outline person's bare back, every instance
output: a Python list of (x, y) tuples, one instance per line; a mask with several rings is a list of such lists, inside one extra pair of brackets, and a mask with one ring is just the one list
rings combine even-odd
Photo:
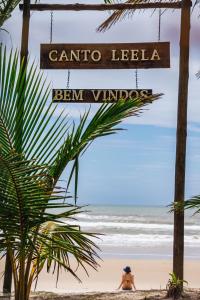
[(136, 289), (134, 281), (134, 275), (131, 274), (131, 270), (130, 267), (126, 266), (128, 267), (124, 268), (124, 272), (125, 272), (122, 276), (122, 280), (120, 285), (118, 289), (120, 289), (122, 287), (123, 290), (132, 290), (132, 286), (133, 287), (135, 291)]

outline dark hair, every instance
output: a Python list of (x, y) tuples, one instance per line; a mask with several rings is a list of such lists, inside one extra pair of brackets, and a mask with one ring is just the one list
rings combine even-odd
[(128, 266), (127, 266), (123, 269), (125, 273), (131, 273), (131, 268)]

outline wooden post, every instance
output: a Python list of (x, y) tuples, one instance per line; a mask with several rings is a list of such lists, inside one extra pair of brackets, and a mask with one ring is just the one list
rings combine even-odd
[[(30, 12), (30, 0), (24, 0), (23, 7), (23, 19), (22, 28), (21, 49), (21, 53), (20, 57), (21, 59), (21, 64), (23, 59), (24, 62), (24, 69), (26, 66), (28, 55), (28, 46), (29, 32)], [(3, 286), (3, 292), (6, 293), (11, 293), (12, 279), (12, 268), (10, 260), (8, 253), (7, 252), (6, 257), (5, 270)], [(22, 152), (23, 131), (23, 114), (19, 113), (19, 108), (20, 110), (22, 109), (18, 107), (21, 105), (17, 102), (17, 111), (16, 120), (19, 120), (16, 124), (16, 136), (18, 136), (19, 140), (18, 148), (17, 146), (16, 149), (19, 154), (20, 153)]]
[(26, 64), (28, 56), (28, 48), (29, 36), (29, 32), (30, 14), (30, 0), (24, 0), (23, 11), (23, 20), (22, 29), (21, 46), (21, 61), (24, 57), (24, 60), (25, 64)]
[(9, 294), (11, 293), (12, 281), (12, 267), (10, 259), (10, 257), (7, 252), (6, 256), (5, 265), (5, 272), (3, 286), (3, 293), (9, 293)]
[[(28, 57), (28, 51), (29, 33), (30, 13), (30, 0), (24, 0), (23, 11), (23, 20), (22, 27), (21, 46), (21, 54), (20, 52), (21, 64), (23, 61), (23, 67), (25, 71)], [(18, 153), (22, 152), (23, 132), (23, 109), (17, 101), (17, 110), (16, 121), (17, 119), (16, 128), (16, 136), (18, 137), (19, 141), (16, 146), (17, 146), (16, 149)]]
[[(187, 127), (187, 109), (188, 89), (189, 67), (189, 54), (190, 32), (190, 16), (191, 0), (182, 0), (181, 19), (180, 42), (180, 55), (179, 78), (178, 108), (177, 117), (177, 131), (176, 154), (175, 177), (175, 185), (174, 202), (177, 202), (183, 205), (185, 193), (185, 171), (186, 149)], [(174, 234), (173, 257), (173, 271), (179, 279), (183, 279), (184, 273), (184, 211), (174, 211)]]

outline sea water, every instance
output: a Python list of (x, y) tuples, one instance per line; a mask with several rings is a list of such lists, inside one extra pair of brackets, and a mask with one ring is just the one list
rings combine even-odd
[[(103, 234), (95, 242), (101, 248), (100, 257), (119, 257), (123, 258), (128, 257), (136, 259), (162, 259), (172, 258), (173, 250), (173, 213), (169, 213), (170, 207), (140, 206), (88, 206), (86, 211), (79, 214), (76, 221), (72, 221), (71, 223), (80, 225), (82, 230), (99, 234)], [(200, 259), (200, 214), (194, 215), (192, 211), (187, 211), (185, 219), (185, 257), (191, 259)]]

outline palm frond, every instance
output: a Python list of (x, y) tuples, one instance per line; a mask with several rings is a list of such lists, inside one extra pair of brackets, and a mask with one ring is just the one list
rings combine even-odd
[[(146, 106), (148, 102), (151, 102), (159, 98), (162, 95), (160, 94), (148, 98), (146, 103), (141, 99), (137, 98), (124, 101), (123, 99), (116, 103), (110, 104), (103, 104), (98, 110), (94, 116), (91, 121), (88, 122), (89, 111), (84, 114), (81, 118), (79, 124), (77, 128), (75, 128), (75, 124), (72, 130), (68, 135), (66, 140), (60, 148), (57, 154), (56, 154), (54, 162), (52, 162), (51, 174), (56, 183), (62, 173), (69, 162), (74, 160), (75, 162), (72, 171), (76, 172), (78, 165), (76, 160), (95, 139), (98, 138), (116, 133), (123, 128), (115, 127), (120, 124), (120, 122), (126, 118), (133, 116), (138, 116), (142, 111), (142, 107)], [(71, 181), (72, 172), (69, 178)]]
[(10, 18), (12, 12), (18, 4), (19, 4), (20, 0), (0, 0), (0, 28), (1, 28), (5, 21)]
[(197, 79), (199, 79), (200, 77), (200, 72), (199, 70), (196, 74)]
[[(22, 0), (0, 0), (0, 31), (1, 29), (1, 28), (6, 21), (10, 18), (12, 13), (17, 6), (21, 1)], [(33, 1), (36, 3), (37, 3), (37, 0)]]
[[(135, 12), (135, 9), (125, 9), (123, 10), (116, 10), (113, 12), (112, 13), (97, 29), (97, 31), (102, 32), (104, 32), (109, 29), (118, 22), (122, 20), (127, 17), (132, 17)], [(146, 3), (155, 2), (156, 0), (153, 1), (149, 0), (128, 0), (124, 2), (120, 0), (111, 0), (113, 1), (108, 1), (107, 4), (114, 3), (135, 4)], [(176, 2), (176, 0), (169, 0), (169, 2)], [(163, 10), (162, 14), (166, 11), (164, 10)], [(153, 12), (154, 13), (156, 9), (154, 9)], [(167, 1), (162, 1), (165, 2)]]
[[(93, 268), (96, 269), (98, 265), (95, 258), (99, 258), (95, 250), (98, 249), (94, 242), (92, 241), (97, 235), (86, 233), (80, 230), (79, 226), (73, 226), (65, 223), (61, 223), (57, 220), (56, 222), (47, 222), (41, 225), (38, 234), (37, 242), (35, 245), (35, 250), (33, 258), (34, 277), (37, 277), (42, 269), (46, 263), (48, 272), (57, 270), (58, 275), (59, 277), (59, 270), (63, 268), (71, 273), (75, 278), (79, 280), (79, 279), (74, 270), (77, 268), (72, 267), (70, 261), (70, 255), (73, 255), (77, 264), (83, 267), (87, 274), (87, 271), (84, 265), (88, 265)], [(39, 263), (38, 265), (37, 260)]]
[(31, 161), (24, 160), (21, 155), (19, 155), (14, 152), (5, 155), (1, 151), (0, 156), (0, 167), (1, 171), (0, 178), (0, 231), (4, 231), (4, 237), (0, 242), (0, 248), (5, 247), (4, 252), (10, 237), (10, 234), (14, 240), (12, 249), (20, 250), (22, 248), (27, 246), (23, 243), (26, 241), (29, 229), (40, 224), (46, 220), (46, 216), (41, 214), (44, 210), (44, 208), (48, 209), (48, 206), (52, 208), (57, 205), (48, 205), (49, 202), (64, 198), (55, 192), (50, 195), (47, 186), (48, 168), (44, 166), (40, 166)]
[(24, 271), (23, 276), (27, 291), (27, 294), (29, 294), (33, 279), (37, 277), (46, 262), (48, 271), (52, 268), (57, 271), (57, 276), (59, 276), (59, 270), (63, 268), (71, 273), (77, 280), (76, 267), (70, 265), (70, 258), (72, 254), (78, 264), (87, 272), (86, 265), (96, 269), (98, 265), (97, 261), (98, 255), (96, 251), (97, 248), (93, 240), (96, 236), (95, 234), (83, 232), (79, 226), (73, 226), (68, 223), (70, 219), (75, 219), (76, 214), (81, 213), (81, 208), (66, 204), (63, 200), (65, 199), (63, 191), (49, 191), (48, 184), (49, 171), (47, 166), (39, 166), (32, 161), (28, 161), (13, 151), (9, 154), (0, 153), (0, 253), (8, 251), (12, 258), (11, 260), (15, 271), (15, 286), (21, 280), (22, 276), (21, 270), (23, 265)]
[[(6, 48), (0, 47), (0, 133), (0, 139), (4, 152), (9, 153), (13, 148), (18, 152), (22, 151), (28, 160), (37, 158), (39, 163), (48, 163), (54, 155), (68, 129), (68, 123), (67, 116), (63, 116), (62, 110), (58, 118), (52, 120), (54, 113), (58, 107), (53, 104), (48, 104), (49, 91), (49, 86), (46, 85), (46, 81), (38, 70), (34, 63), (29, 67), (24, 68), (22, 64), (20, 67), (18, 52), (13, 53), (12, 50), (8, 56)], [(18, 129), (22, 124), (23, 126), (22, 132), (20, 134)]]
[[(131, 10), (121, 10), (115, 11), (98, 27), (97, 31), (102, 32), (103, 32), (109, 29), (119, 21), (123, 20), (124, 18), (128, 16), (132, 16), (134, 14), (135, 10), (133, 9)], [(128, 0), (123, 3), (132, 4), (138, 4), (142, 2), (142, 3), (149, 2), (149, 0)], [(114, 2), (119, 3), (119, 1), (112, 1), (112, 3)], [(108, 4), (111, 3), (110, 1)]]
[(192, 209), (196, 212), (194, 213), (200, 213), (200, 195), (196, 196), (195, 196), (188, 200), (184, 201), (183, 205), (184, 209)]
[(170, 209), (170, 212), (172, 212), (176, 211), (178, 214), (179, 212), (181, 213), (184, 211), (182, 210), (192, 209), (194, 212), (194, 214), (200, 213), (200, 195), (196, 195), (198, 196), (195, 196), (190, 199), (186, 200), (183, 202), (174, 202), (169, 205)]

